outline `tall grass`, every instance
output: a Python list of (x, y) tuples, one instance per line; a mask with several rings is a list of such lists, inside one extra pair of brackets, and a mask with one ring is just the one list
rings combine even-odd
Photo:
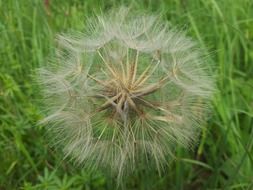
[(54, 39), (57, 33), (74, 30), (82, 31), (85, 27), (84, 20), (95, 12), (103, 11), (115, 6), (131, 4), (134, 8), (148, 11), (161, 13), (164, 18), (169, 20), (171, 24), (186, 28), (188, 35), (196, 39), (202, 47), (206, 48), (210, 58), (216, 66), (217, 82), (219, 91), (213, 99), (213, 109), (210, 113), (210, 117), (194, 151), (187, 151), (178, 147), (176, 154), (177, 158), (163, 176), (159, 177), (155, 172), (138, 172), (125, 180), (127, 189), (249, 189), (253, 188), (253, 73), (253, 2), (249, 0), (172, 0), (116, 1), (110, 0), (106, 1), (92, 0), (83, 1), (79, 0), (66, 1), (54, 0), (45, 1), (39, 0), (0, 0), (0, 156), (0, 189), (114, 189), (114, 181), (106, 178), (101, 172), (92, 173), (76, 167), (64, 160), (62, 154), (49, 147), (44, 128), (36, 125), (37, 121), (44, 116), (40, 111), (40, 94), (33, 80), (34, 70), (47, 62), (47, 58), (53, 53)]

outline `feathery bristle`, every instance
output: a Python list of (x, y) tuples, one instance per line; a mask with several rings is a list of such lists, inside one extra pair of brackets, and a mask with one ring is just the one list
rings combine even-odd
[(71, 157), (79, 163), (96, 167), (105, 167), (110, 168), (117, 173), (119, 179), (128, 169), (133, 169), (138, 162), (154, 163), (159, 171), (168, 158), (173, 156), (173, 150), (176, 144), (186, 147), (191, 147), (204, 119), (205, 113), (208, 109), (208, 103), (214, 91), (214, 77), (208, 73), (206, 62), (201, 52), (191, 40), (182, 33), (170, 28), (166, 22), (162, 22), (155, 16), (130, 14), (128, 9), (123, 9), (104, 16), (100, 16), (95, 20), (91, 19), (89, 27), (86, 34), (70, 35), (59, 35), (58, 40), (61, 47), (59, 55), (54, 59), (52, 68), (40, 69), (39, 80), (42, 84), (46, 103), (49, 114), (42, 122), (48, 124), (50, 133), (54, 134), (55, 144), (60, 145), (67, 156)]

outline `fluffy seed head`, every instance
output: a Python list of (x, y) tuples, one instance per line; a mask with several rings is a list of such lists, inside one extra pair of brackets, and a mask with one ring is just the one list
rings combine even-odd
[(158, 17), (141, 14), (130, 13), (128, 9), (122, 8), (104, 16), (99, 16), (88, 21), (86, 33), (58, 35), (58, 40), (60, 47), (55, 57), (47, 67), (40, 70), (39, 80), (43, 88), (48, 114), (42, 122), (47, 124), (54, 137), (55, 143), (61, 146), (65, 154), (80, 163), (94, 167), (100, 166), (110, 168), (117, 173), (119, 178), (125, 173), (126, 169), (134, 169), (138, 163), (154, 163), (159, 171), (169, 156), (173, 156), (173, 150), (176, 145), (190, 147), (194, 141), (204, 119), (204, 114), (207, 110), (209, 100), (214, 90), (214, 80), (207, 70), (208, 66), (200, 51), (192, 40), (179, 31), (172, 28), (166, 22), (162, 22)]

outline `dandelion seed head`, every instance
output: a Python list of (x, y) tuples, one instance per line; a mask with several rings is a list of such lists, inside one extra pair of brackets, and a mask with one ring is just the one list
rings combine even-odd
[(160, 170), (168, 158), (173, 156), (174, 147), (178, 145), (189, 148), (195, 143), (197, 134), (203, 123), (210, 99), (214, 91), (214, 77), (210, 74), (207, 63), (201, 52), (194, 42), (182, 32), (172, 28), (156, 16), (130, 14), (129, 9), (122, 8), (104, 16), (99, 16), (88, 21), (86, 33), (58, 35), (58, 40), (60, 47), (56, 56), (46, 68), (40, 69), (39, 78), (45, 98), (48, 114), (42, 122), (47, 124), (49, 131), (53, 134), (55, 144), (60, 145), (67, 156), (79, 163), (96, 168), (101, 166), (109, 168), (116, 173), (119, 179), (128, 170), (133, 170), (137, 163), (153, 163)]

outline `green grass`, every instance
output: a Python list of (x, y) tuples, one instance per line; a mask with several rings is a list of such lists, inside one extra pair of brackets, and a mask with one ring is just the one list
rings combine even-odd
[[(143, 0), (141, 1), (132, 1), (131, 6), (137, 9), (160, 13), (174, 25), (185, 28), (190, 36), (197, 40), (202, 48), (206, 48), (210, 58), (216, 66), (217, 84), (219, 90), (213, 100), (213, 109), (200, 138), (199, 143), (193, 151), (184, 150), (178, 147), (176, 153), (177, 159), (171, 163), (170, 167), (161, 178), (154, 172), (134, 174), (125, 180), (127, 189), (172, 189), (176, 190), (185, 189), (239, 189), (253, 189), (253, 53), (253, 0)], [(48, 146), (48, 141), (44, 128), (35, 124), (44, 116), (41, 112), (40, 94), (36, 85), (33, 81), (35, 69), (46, 64), (48, 57), (53, 54), (54, 38), (57, 33), (75, 30), (82, 31), (85, 27), (85, 19), (93, 14), (122, 4), (129, 5), (131, 1), (68, 0), (70, 1), (49, 0), (50, 4), (46, 7), (43, 0), (0, 0), (0, 161), (0, 190), (23, 189), (27, 190), (62, 189), (116, 189), (114, 180), (109, 179), (99, 171), (91, 173), (64, 160), (60, 151), (56, 151)]]

